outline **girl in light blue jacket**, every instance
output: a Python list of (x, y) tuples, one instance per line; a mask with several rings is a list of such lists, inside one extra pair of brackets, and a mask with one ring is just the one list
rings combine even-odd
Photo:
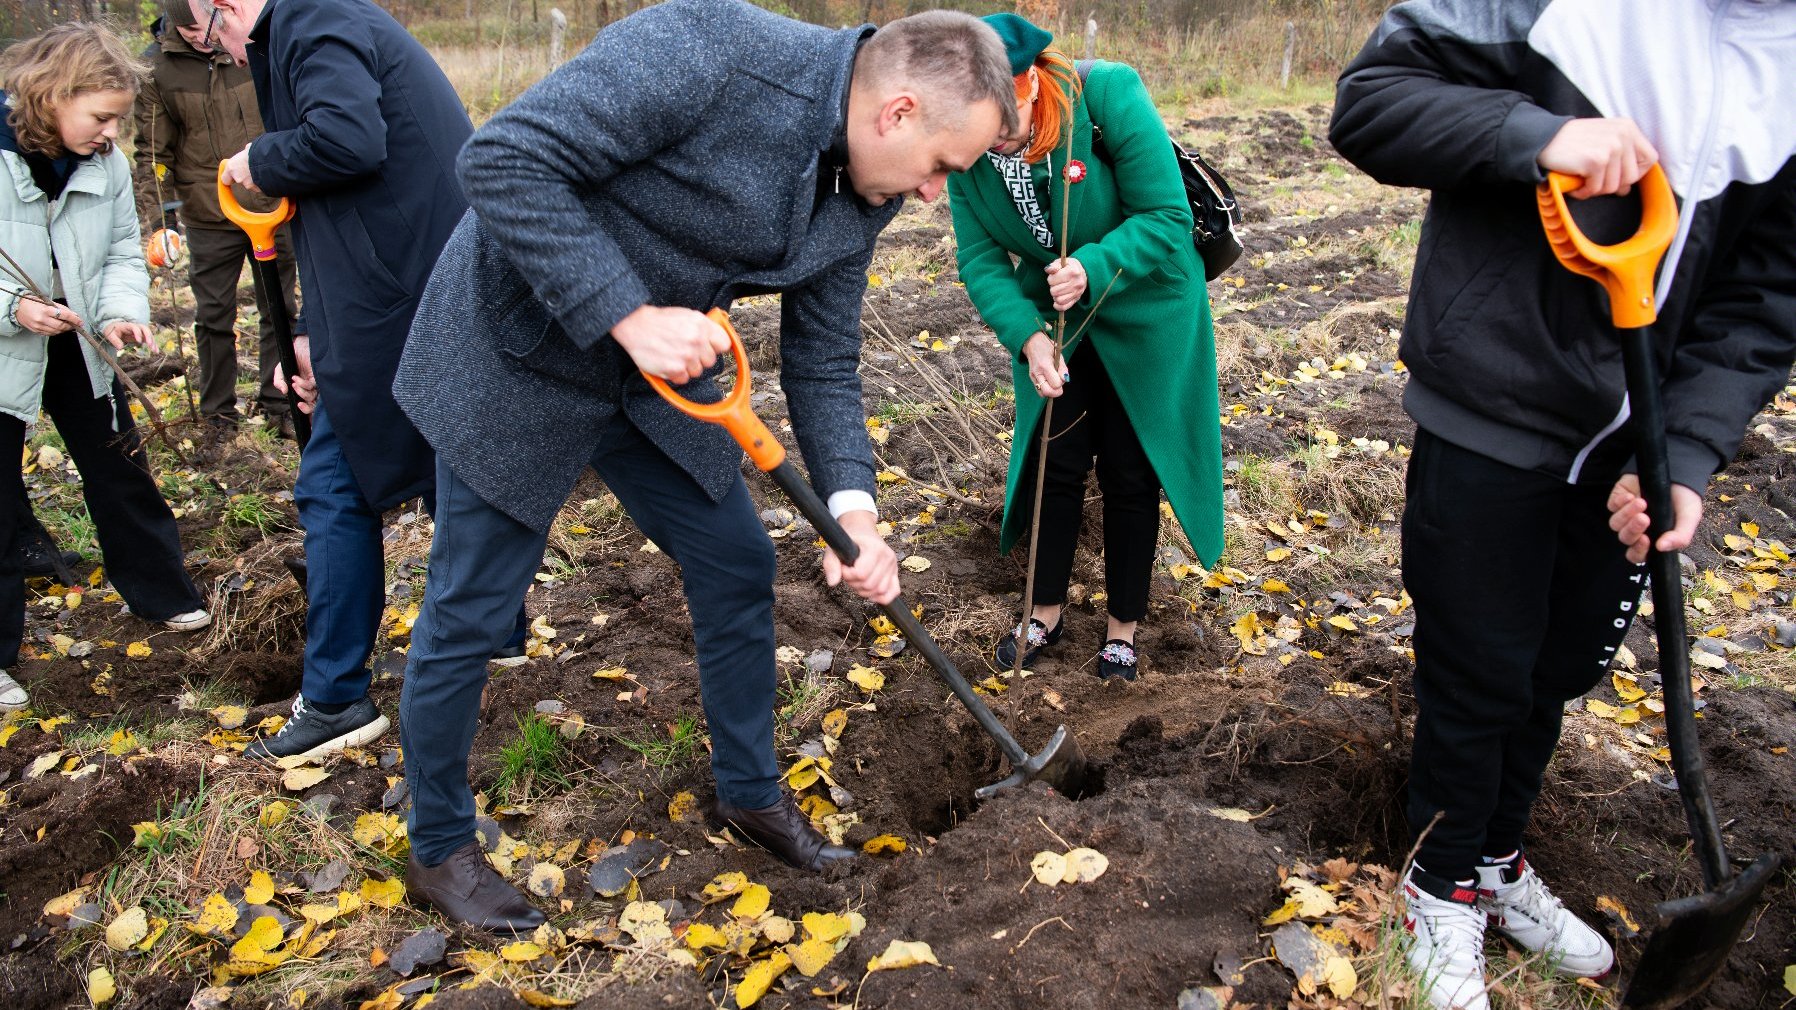
[[(150, 345), (147, 286), (127, 160), (113, 145), (146, 69), (109, 30), (87, 22), (56, 26), (7, 50), (0, 59), (0, 245), (9, 259), (0, 258), (0, 459), (20, 460), (27, 429), (41, 409), (49, 414), (82, 475), (86, 504), (93, 520), (108, 576), (133, 612), (177, 631), (199, 630), (212, 620), (185, 569), (175, 521), (152, 476), (130, 413), (126, 395), (111, 368), (78, 329), (121, 350), (128, 344)], [(0, 618), (0, 713), (25, 706), (27, 694), (10, 673), (18, 659), (24, 624), (24, 583), (15, 543), (24, 485), (19, 467), (0, 464)]]

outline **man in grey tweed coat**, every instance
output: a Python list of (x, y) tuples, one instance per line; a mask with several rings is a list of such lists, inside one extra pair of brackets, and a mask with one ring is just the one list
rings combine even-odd
[(715, 816), (794, 866), (816, 870), (853, 852), (827, 843), (781, 790), (772, 734), (775, 675), (772, 591), (775, 556), (740, 477), (741, 452), (720, 428), (682, 416), (655, 396), (639, 373), (658, 374), (701, 402), (719, 395), (706, 373), (729, 343), (702, 311), (749, 294), (781, 292), (781, 375), (797, 440), (814, 485), (862, 550), (852, 568), (825, 554), (825, 577), (879, 603), (898, 594), (896, 559), (875, 530), (873, 468), (858, 380), (861, 302), (875, 239), (909, 193), (928, 201), (1015, 124), (1008, 60), (992, 29), (958, 12), (925, 12), (883, 27), (830, 30), (783, 18), (737, 0), (671, 0), (622, 19), (475, 133), (457, 166), (471, 209), (446, 245), (425, 293), (393, 388), (400, 405), (437, 452), (439, 498), (426, 596), (415, 629), (400, 714), (411, 798), (409, 891), (457, 921), (497, 931), (533, 928), (543, 916), (486, 864), (476, 840), (467, 764), (488, 657), (506, 634), (539, 562), (549, 525), (585, 466), (594, 467), (645, 534), (681, 565), (694, 636), (718, 799)]

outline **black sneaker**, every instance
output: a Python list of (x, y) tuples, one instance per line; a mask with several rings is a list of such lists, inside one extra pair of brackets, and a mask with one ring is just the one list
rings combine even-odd
[(328, 715), (311, 708), (302, 696), (296, 698), (292, 708), (292, 715), (275, 735), (254, 741), (243, 752), (246, 757), (271, 761), (292, 756), (317, 757), (353, 746), (362, 746), (378, 738), (388, 729), (390, 722), (366, 696), (338, 714)]
[[(48, 578), (57, 576), (56, 560), (44, 543), (36, 537), (24, 537), (20, 553), (24, 577), (32, 578)], [(71, 569), (83, 561), (82, 555), (73, 551), (61, 551), (61, 560), (64, 567)]]

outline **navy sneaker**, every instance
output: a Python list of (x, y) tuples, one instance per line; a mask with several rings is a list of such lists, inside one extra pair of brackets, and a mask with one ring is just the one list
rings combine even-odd
[(302, 696), (296, 698), (292, 708), (292, 715), (275, 735), (254, 741), (243, 752), (246, 757), (268, 761), (294, 756), (318, 757), (350, 747), (363, 746), (378, 738), (389, 728), (390, 722), (367, 697), (362, 698), (340, 713), (329, 715), (312, 708)]

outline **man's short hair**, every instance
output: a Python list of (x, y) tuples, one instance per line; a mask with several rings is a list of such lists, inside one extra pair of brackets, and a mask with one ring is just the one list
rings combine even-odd
[(878, 86), (911, 88), (943, 100), (923, 105), (924, 122), (933, 130), (943, 127), (957, 128), (965, 122), (966, 110), (982, 101), (993, 101), (1000, 113), (1005, 135), (1017, 130), (1014, 87), (1004, 46), (994, 30), (978, 18), (958, 11), (931, 10), (901, 18), (880, 28), (863, 46), (856, 61), (855, 78)]

